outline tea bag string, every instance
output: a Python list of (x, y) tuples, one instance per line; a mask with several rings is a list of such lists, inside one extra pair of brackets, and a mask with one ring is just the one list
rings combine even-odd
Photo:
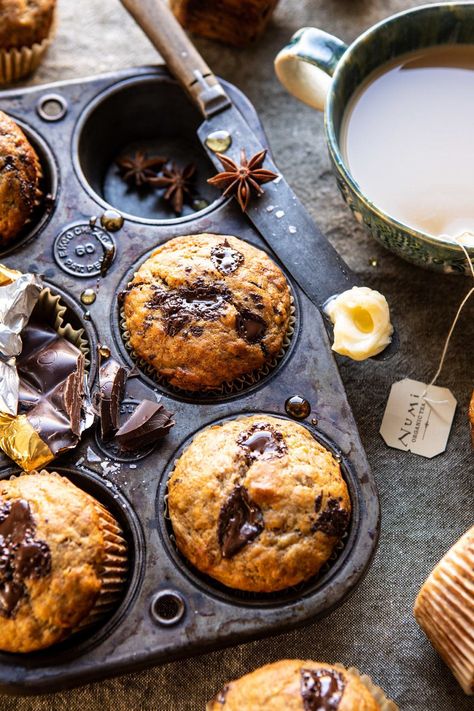
[[(441, 373), (444, 365), (451, 338), (464, 306), (468, 301), (474, 292), (474, 288), (473, 286), (462, 300), (458, 308), (445, 341), (442, 353), (436, 373), (430, 382), (425, 388), (421, 396), (422, 399), (430, 405), (435, 404), (445, 404), (447, 400), (435, 400), (426, 397), (427, 390), (435, 384)], [(465, 254), (467, 262), (473, 278), (474, 280), (474, 267), (464, 243), (463, 245), (459, 237), (453, 237), (453, 241), (459, 245)]]

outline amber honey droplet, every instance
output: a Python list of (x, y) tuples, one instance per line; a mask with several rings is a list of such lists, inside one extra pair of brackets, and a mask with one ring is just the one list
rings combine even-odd
[(232, 137), (228, 131), (224, 130), (217, 130), (209, 134), (205, 140), (207, 147), (214, 152), (224, 152), (231, 146), (232, 142)]
[(111, 352), (108, 346), (102, 345), (100, 345), (98, 349), (100, 355), (104, 358), (108, 358), (111, 356)]
[(285, 403), (285, 409), (287, 414), (296, 419), (302, 420), (308, 417), (311, 411), (311, 406), (309, 402), (304, 398), (298, 395), (294, 395), (287, 399)]
[(102, 215), (100, 219), (102, 227), (107, 230), (111, 232), (117, 231), (121, 229), (124, 223), (124, 219), (122, 215), (114, 210), (106, 210)]
[(82, 303), (87, 304), (85, 305), (90, 305), (94, 303), (96, 299), (96, 293), (93, 289), (89, 288), (86, 288), (81, 294), (80, 298)]

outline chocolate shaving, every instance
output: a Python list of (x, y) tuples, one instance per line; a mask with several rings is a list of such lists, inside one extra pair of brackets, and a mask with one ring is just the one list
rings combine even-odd
[(269, 459), (277, 457), (282, 457), (287, 451), (287, 447), (284, 441), (282, 433), (278, 431), (271, 425), (265, 422), (256, 423), (247, 431), (241, 432), (237, 440), (238, 445), (244, 449), (246, 457), (249, 463), (258, 459)]
[(267, 327), (267, 323), (260, 315), (253, 312), (248, 309), (241, 309), (236, 316), (236, 329), (239, 335), (250, 344), (256, 343), (262, 340), (265, 335)]
[(336, 711), (339, 707), (345, 689), (346, 683), (342, 674), (335, 670), (329, 669), (301, 669), (300, 691), (303, 702), (304, 711)]
[(224, 243), (214, 246), (211, 251), (211, 261), (219, 272), (224, 275), (230, 274), (236, 271), (240, 265), (244, 262), (244, 255), (231, 247), (226, 239)]
[(37, 579), (48, 575), (51, 569), (51, 555), (49, 547), (44, 541), (35, 539), (35, 532), (36, 528), (28, 501), (21, 500), (9, 501), (0, 506), (0, 616), (12, 617), (19, 602), (28, 594), (25, 581), (29, 579)]
[(175, 423), (173, 416), (162, 404), (147, 400), (143, 400), (132, 414), (116, 433), (115, 438), (122, 449), (133, 451), (138, 450), (155, 443), (160, 439), (164, 437)]
[(263, 515), (259, 507), (251, 500), (245, 487), (238, 485), (234, 489), (221, 508), (218, 521), (218, 539), (222, 554), (224, 558), (231, 558), (260, 534), (264, 527)]
[(18, 414), (25, 414), (30, 423), (54, 455), (77, 445), (81, 434), (81, 421), (84, 403), (84, 357), (76, 346), (60, 336), (53, 328), (35, 321), (31, 321), (22, 332), (23, 347), (21, 355), (17, 358), (17, 367), (20, 380)]
[(194, 321), (199, 320), (209, 321), (216, 320), (225, 309), (230, 297), (230, 293), (226, 286), (222, 284), (209, 285), (199, 281), (191, 285), (170, 290), (165, 290), (154, 286), (154, 292), (151, 299), (146, 304), (147, 308), (158, 309), (161, 313), (165, 322), (165, 329), (167, 334), (173, 336), (180, 332), (183, 328)]
[[(330, 497), (327, 501), (324, 509), (312, 526), (312, 532), (320, 531), (331, 537), (342, 537), (348, 526), (350, 518), (350, 513), (345, 509), (341, 508), (340, 500)], [(319, 512), (321, 505), (320, 497), (318, 496), (315, 502), (315, 511)]]
[(96, 394), (95, 403), (95, 407), (100, 419), (101, 438), (105, 441), (109, 441), (120, 427), (119, 415), (120, 405), (124, 395), (126, 382), (128, 375), (128, 370), (110, 356), (108, 349), (98, 346), (99, 364), (99, 388)]

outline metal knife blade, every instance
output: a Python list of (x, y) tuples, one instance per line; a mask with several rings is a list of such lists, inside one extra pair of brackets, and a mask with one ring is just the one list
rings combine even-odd
[[(264, 194), (260, 197), (252, 200), (245, 214), (251, 221), (269, 246), (285, 266), (295, 280), (314, 303), (321, 308), (329, 298), (357, 284), (357, 279), (320, 231), (268, 155), (263, 166), (280, 174), (275, 181), (264, 184)], [(229, 107), (204, 121), (198, 129), (198, 136), (209, 157), (219, 171), (223, 169), (216, 154), (207, 146), (206, 139), (212, 132), (224, 130), (228, 132), (232, 138), (232, 144), (224, 153), (240, 163), (240, 150), (244, 147), (248, 158), (264, 148), (240, 113), (234, 106)], [(294, 247), (296, 240), (299, 245), (298, 253), (304, 252), (304, 259), (297, 259)]]

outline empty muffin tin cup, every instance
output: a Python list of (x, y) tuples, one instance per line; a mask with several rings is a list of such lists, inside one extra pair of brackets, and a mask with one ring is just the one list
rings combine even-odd
[[(207, 180), (216, 172), (196, 136), (197, 128), (203, 119), (175, 81), (165, 76), (155, 76), (122, 82), (107, 90), (92, 102), (81, 117), (75, 136), (74, 158), (77, 172), (86, 190), (105, 207), (113, 207), (125, 217), (137, 221), (155, 224), (172, 221), (185, 221), (213, 208), (223, 201), (219, 191), (207, 184)], [(176, 214), (171, 204), (163, 198), (165, 189), (158, 189), (148, 184), (133, 186), (122, 178), (116, 160), (134, 155), (142, 151), (148, 158), (160, 156), (182, 168), (192, 163), (196, 168), (195, 175), (191, 183), (192, 193), (184, 203), (181, 215)]]

